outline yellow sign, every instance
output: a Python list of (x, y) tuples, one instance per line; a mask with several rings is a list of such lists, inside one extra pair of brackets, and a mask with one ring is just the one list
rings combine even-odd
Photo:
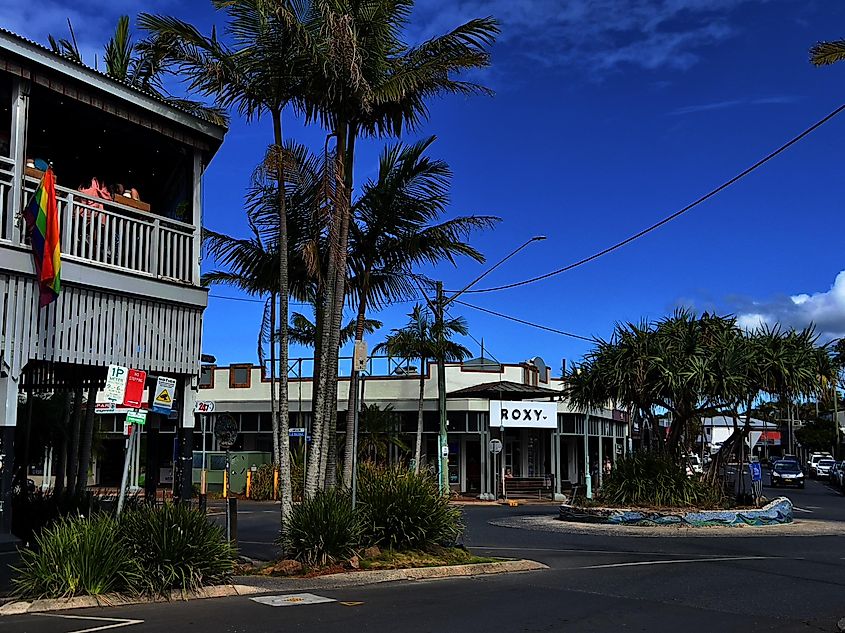
[(157, 403), (166, 404), (164, 405), (172, 404), (172, 399), (167, 389), (165, 389), (157, 395), (156, 400)]

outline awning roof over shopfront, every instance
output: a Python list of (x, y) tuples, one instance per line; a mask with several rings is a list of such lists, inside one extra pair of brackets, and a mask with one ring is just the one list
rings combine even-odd
[(447, 394), (447, 398), (482, 398), (494, 400), (521, 400), (541, 398), (554, 398), (562, 396), (561, 392), (550, 388), (529, 385), (507, 381), (497, 381), (495, 382), (483, 383), (451, 392)]

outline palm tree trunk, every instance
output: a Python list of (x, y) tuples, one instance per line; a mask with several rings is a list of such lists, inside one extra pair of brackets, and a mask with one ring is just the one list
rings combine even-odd
[(278, 240), (279, 262), (279, 311), (278, 315), (279, 329), (279, 425), (281, 484), (281, 521), (285, 522), (292, 508), (292, 497), (290, 463), (289, 414), (288, 379), (289, 350), (288, 343), (289, 282), (288, 259), (288, 237), (286, 215), (286, 199), (282, 121), (281, 109), (277, 109), (272, 112), (274, 135), (274, 141), (279, 153), (276, 163), (277, 181), (279, 204), (279, 231)]
[(92, 383), (88, 391), (85, 411), (84, 424), (81, 431), (78, 467), (76, 480), (75, 493), (76, 497), (81, 497), (87, 488), (88, 480), (88, 473), (91, 461), (97, 387)]
[(422, 436), (424, 419), (424, 410), (425, 374), (424, 370), (425, 360), (421, 358), (418, 409), (415, 452), (414, 474), (419, 473), (420, 468)]
[[(311, 498), (324, 478), (322, 469), (326, 463), (322, 453), (324, 438), (329, 425), (327, 412), (332, 405), (336, 408), (337, 399), (336, 395), (339, 329), (342, 318), (343, 296), (336, 297), (338, 286), (338, 271), (343, 268), (342, 276), (345, 280), (345, 243), (341, 246), (346, 203), (345, 191), (336, 196), (336, 211), (330, 225), (328, 241), (329, 254), (324, 279), (324, 321), (320, 330), (320, 346), (314, 348), (320, 359), (319, 376), (315, 377), (314, 414), (312, 445), (312, 454), (309, 458), (305, 486), (305, 496)], [(342, 188), (341, 179), (345, 182), (344, 165), (346, 154), (347, 125), (340, 121), (335, 128), (336, 151), (335, 157), (338, 183), (338, 189)]]
[(273, 439), (273, 463), (274, 469), (278, 469), (281, 461), (281, 454), (279, 428), (279, 418), (276, 397), (276, 387), (277, 383), (276, 366), (276, 293), (272, 292), (270, 296), (270, 385), (271, 415)]
[[(348, 489), (352, 484), (353, 456), (355, 439), (354, 418), (355, 410), (359, 405), (355, 388), (356, 384), (357, 371), (353, 363), (350, 377), (347, 410), (345, 445), (343, 471), (343, 483)], [(366, 316), (367, 285), (365, 281), (362, 287), (356, 320), (355, 339), (356, 343), (363, 339)]]
[(83, 393), (82, 388), (76, 388), (74, 395), (74, 403), (72, 417), (72, 427), (70, 433), (70, 441), (67, 447), (66, 480), (66, 488), (69, 494), (73, 494), (76, 487), (76, 478), (79, 459), (79, 446), (82, 409), (82, 401)]

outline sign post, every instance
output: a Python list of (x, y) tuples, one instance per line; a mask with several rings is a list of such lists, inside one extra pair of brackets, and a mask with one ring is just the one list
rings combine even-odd
[(238, 431), (238, 424), (234, 418), (228, 414), (219, 415), (214, 426), (214, 434), (220, 445), (224, 448), (226, 455), (225, 463), (226, 469), (224, 480), (224, 485), (223, 496), (226, 500), (226, 531), (227, 541), (231, 542), (236, 539), (237, 524), (236, 519), (237, 515), (236, 504), (236, 498), (230, 498), (228, 489), (230, 478), (230, 449), (237, 439)]

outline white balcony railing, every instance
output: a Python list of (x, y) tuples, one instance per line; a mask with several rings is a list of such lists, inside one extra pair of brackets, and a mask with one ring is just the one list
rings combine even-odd
[[(196, 263), (198, 255), (194, 227), (188, 224), (142, 211), (120, 204), (85, 195), (57, 185), (57, 201), (61, 225), (61, 247), (63, 259), (92, 263), (113, 269), (123, 270), (156, 278), (196, 284)], [(0, 156), (0, 217), (9, 217), (14, 163)], [(28, 243), (22, 231), (22, 220), (16, 222), (11, 236), (4, 236), (15, 244)], [(38, 186), (38, 180), (26, 176), (23, 197), (25, 205)]]

